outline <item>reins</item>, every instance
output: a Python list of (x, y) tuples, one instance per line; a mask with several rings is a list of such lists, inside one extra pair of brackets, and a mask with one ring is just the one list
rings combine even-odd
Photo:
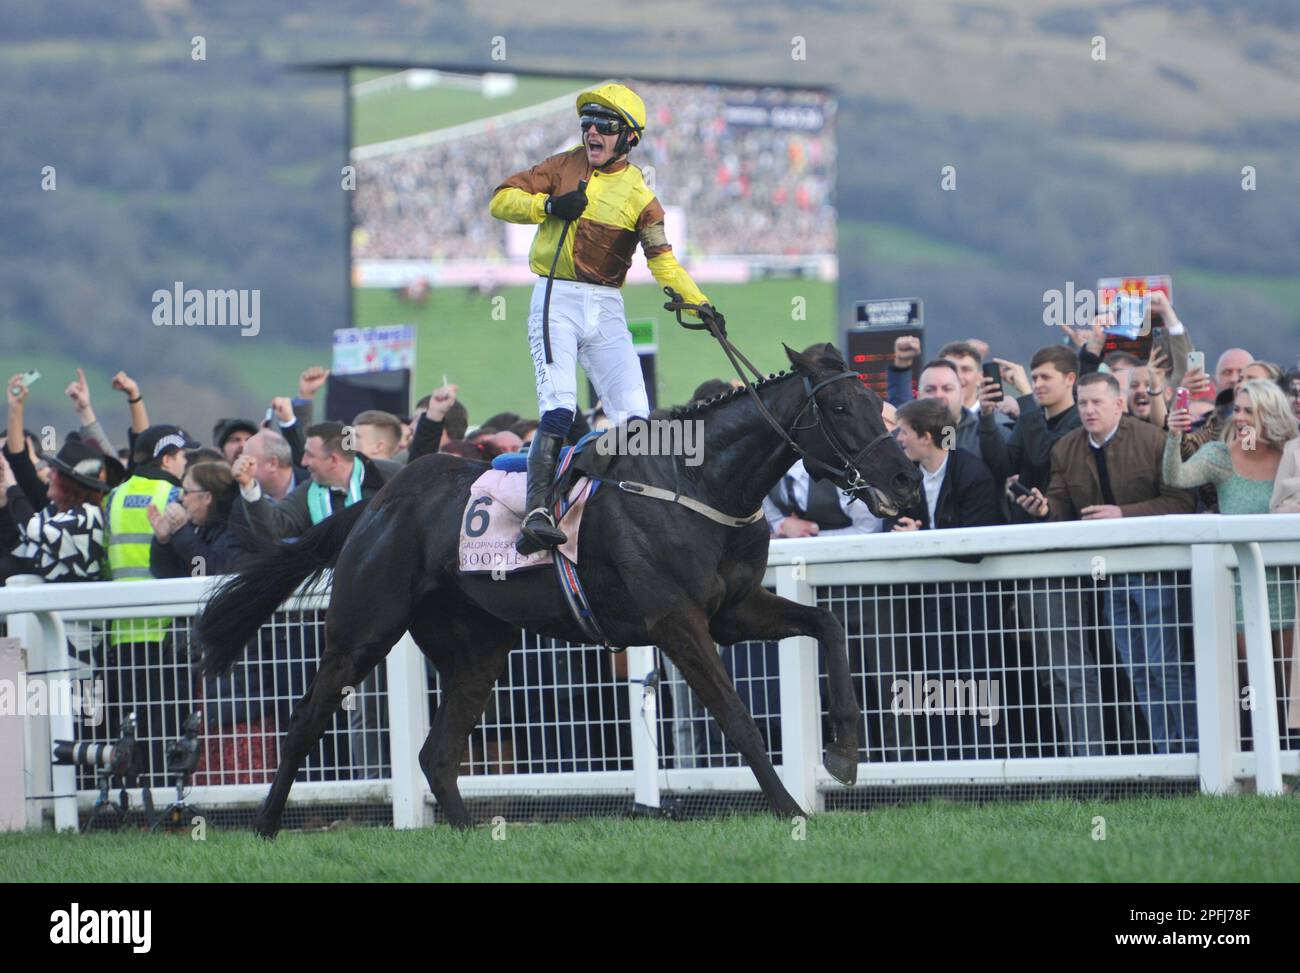
[[(664, 306), (666, 310), (675, 311), (678, 324), (689, 330), (707, 330), (717, 340), (760, 413), (790, 448), (801, 457), (810, 474), (816, 472), (833, 480), (841, 478), (847, 480), (846, 492), (864, 489), (867, 485), (855, 462), (859, 456), (864, 456), (885, 440), (891, 438), (888, 431), (877, 437), (855, 456), (851, 456), (838, 435), (823, 421), (815, 395), (825, 386), (846, 378), (859, 379), (858, 373), (848, 370), (834, 374), (813, 385), (807, 376), (803, 376), (806, 401), (791, 423), (791, 429), (818, 428), (843, 466), (835, 467), (810, 454), (793, 439), (787, 430), (770, 412), (741, 367), (742, 362), (753, 374), (758, 383), (765, 377), (726, 336), (725, 327), (720, 327), (709, 305), (689, 304), (669, 286), (664, 290), (670, 299)], [(813, 421), (811, 426), (797, 426), (799, 418), (811, 407)], [(693, 311), (701, 317), (699, 323), (683, 320), (682, 311)]]

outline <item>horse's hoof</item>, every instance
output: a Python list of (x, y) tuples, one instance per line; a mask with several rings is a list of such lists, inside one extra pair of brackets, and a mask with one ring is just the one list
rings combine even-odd
[(841, 754), (827, 749), (824, 759), (824, 765), (833, 778), (845, 785), (853, 785), (856, 781), (858, 765), (856, 752), (850, 755)]
[(268, 841), (274, 841), (280, 829), (278, 822), (274, 824), (257, 819), (254, 824), (254, 832), (262, 839)]

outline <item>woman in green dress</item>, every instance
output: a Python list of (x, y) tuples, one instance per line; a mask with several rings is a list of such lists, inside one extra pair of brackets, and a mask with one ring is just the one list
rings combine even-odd
[[(1163, 456), (1163, 477), (1166, 484), (1189, 489), (1210, 483), (1217, 488), (1220, 512), (1225, 515), (1269, 513), (1275, 478), (1287, 444), (1300, 434), (1300, 427), (1278, 383), (1261, 378), (1243, 381), (1237, 388), (1232, 419), (1222, 438), (1207, 443), (1184, 462), (1180, 453), (1181, 436), (1192, 426), (1189, 410), (1176, 410), (1168, 416), (1169, 433)], [(1296, 622), (1295, 569), (1270, 567), (1266, 571), (1269, 611), (1275, 661), (1280, 664), (1276, 683), (1280, 700), (1289, 698), (1287, 678), (1291, 669), (1294, 629)], [(1239, 664), (1245, 661), (1244, 634), (1237, 635)], [(1236, 605), (1238, 619), (1242, 619), (1242, 602), (1238, 591)]]

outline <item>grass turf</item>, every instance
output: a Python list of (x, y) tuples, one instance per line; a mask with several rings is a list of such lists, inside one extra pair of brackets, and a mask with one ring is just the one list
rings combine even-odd
[[(1300, 802), (1290, 798), (1192, 796), (1104, 802), (1047, 801), (979, 806), (930, 803), (858, 813), (829, 813), (810, 818), (800, 841), (794, 824), (766, 816), (742, 816), (682, 822), (598, 818), (546, 825), (484, 826), (464, 834), (445, 827), (414, 831), (356, 828), (317, 833), (286, 832), (270, 845), (246, 831), (210, 832), (202, 842), (183, 836), (100, 833), (88, 836), (23, 833), (0, 835), (0, 881), (324, 882), (491, 881), (514, 882), (612, 881), (1213, 882), (1300, 880)], [(1105, 839), (1097, 841), (1097, 816), (1105, 819)]]

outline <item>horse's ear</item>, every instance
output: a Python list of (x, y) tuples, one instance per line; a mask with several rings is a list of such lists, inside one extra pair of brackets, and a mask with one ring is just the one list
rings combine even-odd
[(791, 364), (797, 370), (807, 372), (813, 370), (813, 364), (810, 359), (801, 353), (794, 350), (783, 343), (783, 347)]

